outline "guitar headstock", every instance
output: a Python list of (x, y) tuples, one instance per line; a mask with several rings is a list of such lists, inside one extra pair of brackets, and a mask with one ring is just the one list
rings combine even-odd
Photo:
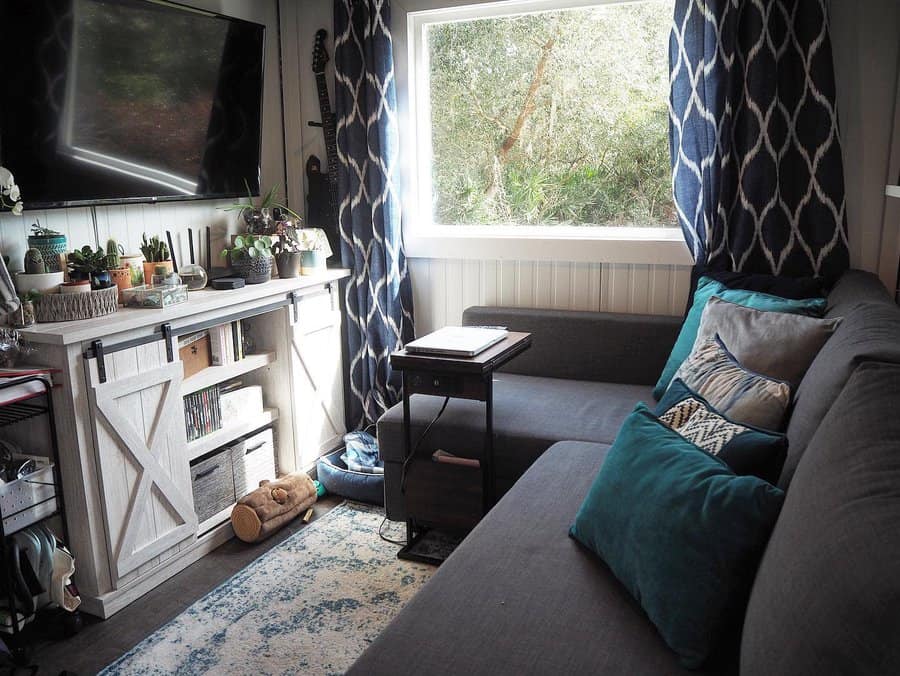
[(327, 33), (326, 29), (321, 29), (316, 32), (312, 58), (312, 69), (315, 74), (324, 73), (326, 65), (329, 59), (325, 44)]

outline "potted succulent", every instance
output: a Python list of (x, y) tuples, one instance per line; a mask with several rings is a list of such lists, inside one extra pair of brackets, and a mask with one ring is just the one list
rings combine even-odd
[(49, 228), (41, 227), (39, 220), (31, 228), (32, 233), (27, 239), (29, 248), (36, 249), (41, 253), (48, 272), (60, 272), (64, 271), (63, 258), (67, 251), (67, 240), (65, 235)]
[(144, 283), (149, 283), (157, 266), (161, 265), (165, 266), (168, 272), (173, 271), (173, 266), (168, 245), (155, 235), (149, 240), (145, 232), (142, 236), (142, 242), (140, 248), (145, 260), (143, 264), (143, 275)]
[(302, 252), (301, 243), (297, 235), (297, 228), (292, 225), (283, 224), (277, 241), (273, 244), (272, 248), (278, 272), (279, 278), (294, 278), (300, 275)]
[(319, 228), (302, 228), (297, 231), (302, 253), (301, 260), (301, 274), (310, 275), (325, 269), (327, 258), (333, 254), (325, 232)]
[(243, 278), (247, 284), (257, 284), (267, 282), (271, 277), (273, 258), (271, 237), (264, 235), (260, 236), (247, 234), (235, 236), (233, 248), (223, 250), (221, 255), (230, 259), (231, 266), (237, 276)]
[(95, 252), (88, 244), (81, 249), (77, 249), (68, 254), (68, 266), (70, 280), (74, 282), (83, 282), (87, 280), (90, 289), (97, 290), (113, 287), (108, 268), (108, 257), (106, 251), (99, 247)]
[(64, 280), (64, 273), (60, 271), (48, 271), (44, 258), (40, 250), (31, 248), (26, 251), (23, 261), (24, 272), (15, 272), (15, 285), (20, 294), (26, 293), (32, 290), (42, 293), (55, 293), (60, 285)]
[(123, 262), (124, 249), (115, 239), (110, 238), (107, 243), (106, 248), (107, 262), (110, 278), (112, 282), (118, 289), (121, 302), (121, 292), (126, 289), (132, 288), (132, 271), (129, 265)]
[(245, 185), (248, 194), (246, 203), (242, 201), (222, 208), (227, 211), (238, 211), (240, 216), (246, 225), (249, 233), (253, 235), (270, 235), (275, 233), (275, 223), (273, 219), (273, 211), (282, 219), (286, 213), (300, 220), (299, 216), (278, 200), (278, 186), (272, 186), (255, 204), (248, 184), (245, 180)]

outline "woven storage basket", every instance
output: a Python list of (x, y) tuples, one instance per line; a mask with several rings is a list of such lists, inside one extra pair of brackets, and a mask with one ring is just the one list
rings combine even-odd
[(88, 293), (58, 294), (46, 294), (39, 297), (35, 304), (36, 318), (37, 322), (49, 322), (68, 321), (92, 318), (106, 315), (116, 312), (118, 308), (118, 287), (113, 287)]

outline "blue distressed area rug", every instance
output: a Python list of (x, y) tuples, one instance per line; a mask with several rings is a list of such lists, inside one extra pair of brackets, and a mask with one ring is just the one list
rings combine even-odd
[[(378, 528), (384, 516), (381, 508), (344, 502), (281, 543), (184, 611), (101, 672), (106, 675), (193, 674), (342, 674), (437, 569), (433, 566), (397, 559), (397, 547), (378, 538)], [(384, 534), (396, 540), (404, 535), (398, 523)]]

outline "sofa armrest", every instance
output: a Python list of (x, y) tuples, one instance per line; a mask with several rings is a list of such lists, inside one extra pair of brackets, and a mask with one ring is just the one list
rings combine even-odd
[(526, 375), (644, 385), (655, 385), (681, 327), (681, 317), (577, 311), (474, 306), (464, 310), (463, 324), (469, 326), (504, 326), (513, 331), (531, 332), (533, 346), (510, 362), (502, 371)]

